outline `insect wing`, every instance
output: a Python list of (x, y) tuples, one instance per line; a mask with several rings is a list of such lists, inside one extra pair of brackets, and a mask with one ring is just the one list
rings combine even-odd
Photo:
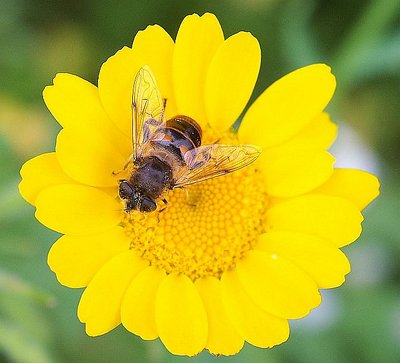
[(240, 169), (254, 162), (261, 153), (261, 149), (252, 145), (232, 145), (214, 144), (199, 147), (186, 152), (184, 157), (186, 165), (182, 169), (182, 171), (175, 181), (174, 187), (181, 187), (203, 181), (212, 178), (224, 175)]
[(148, 66), (143, 66), (138, 72), (134, 80), (132, 102), (132, 113), (133, 117), (132, 124), (132, 131), (133, 153), (134, 161), (141, 155), (142, 144), (143, 145), (150, 139), (152, 134), (164, 123), (164, 108), (165, 104), (162, 99), (154, 76), (152, 72)]

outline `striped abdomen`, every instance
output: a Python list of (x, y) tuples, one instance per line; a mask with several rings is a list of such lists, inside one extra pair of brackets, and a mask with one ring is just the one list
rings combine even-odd
[(184, 160), (184, 155), (187, 151), (200, 146), (201, 142), (202, 132), (200, 127), (195, 120), (187, 116), (179, 115), (166, 121), (166, 127), (162, 129), (157, 130), (157, 135), (155, 143), (166, 151), (174, 155), (178, 159), (182, 161)]

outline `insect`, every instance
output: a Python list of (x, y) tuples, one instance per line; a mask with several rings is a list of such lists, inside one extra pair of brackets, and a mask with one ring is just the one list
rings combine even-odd
[(119, 195), (125, 204), (125, 211), (129, 213), (133, 210), (144, 212), (151, 212), (157, 210), (157, 200), (162, 199), (166, 205), (166, 200), (161, 197), (166, 191), (196, 183), (233, 172), (248, 165), (257, 159), (261, 151), (257, 147), (250, 145), (225, 145), (221, 144), (201, 145), (202, 129), (196, 121), (186, 115), (178, 115), (166, 121), (164, 115), (167, 100), (163, 100), (157, 87), (156, 81), (149, 67), (144, 65), (138, 72), (134, 80), (132, 100), (132, 130), (133, 152), (125, 168), (131, 163), (133, 167), (128, 179), (119, 180)]

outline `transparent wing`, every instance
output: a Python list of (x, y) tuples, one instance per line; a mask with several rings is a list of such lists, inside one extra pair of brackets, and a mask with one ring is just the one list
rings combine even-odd
[(214, 144), (199, 147), (186, 152), (184, 157), (186, 165), (180, 174), (175, 180), (174, 187), (181, 187), (203, 181), (212, 178), (224, 175), (240, 169), (254, 162), (261, 153), (261, 149), (255, 146), (249, 145), (232, 145)]
[(148, 66), (140, 68), (134, 80), (132, 100), (132, 131), (133, 153), (133, 159), (136, 160), (141, 153), (142, 145), (146, 143), (154, 132), (163, 124), (165, 102), (161, 97), (154, 75)]

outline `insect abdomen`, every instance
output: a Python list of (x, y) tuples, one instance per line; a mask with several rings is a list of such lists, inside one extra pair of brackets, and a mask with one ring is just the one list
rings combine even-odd
[(167, 129), (172, 129), (178, 132), (184, 137), (189, 140), (190, 140), (194, 147), (200, 147), (201, 143), (202, 132), (200, 127), (196, 121), (191, 118), (183, 115), (179, 115), (172, 118), (166, 122)]
[(178, 115), (167, 121), (165, 129), (159, 131), (163, 134), (162, 140), (158, 139), (156, 142), (166, 150), (174, 155), (179, 159), (183, 161), (184, 159), (184, 155), (187, 151), (200, 146), (202, 133), (200, 126), (194, 120), (187, 116)]

